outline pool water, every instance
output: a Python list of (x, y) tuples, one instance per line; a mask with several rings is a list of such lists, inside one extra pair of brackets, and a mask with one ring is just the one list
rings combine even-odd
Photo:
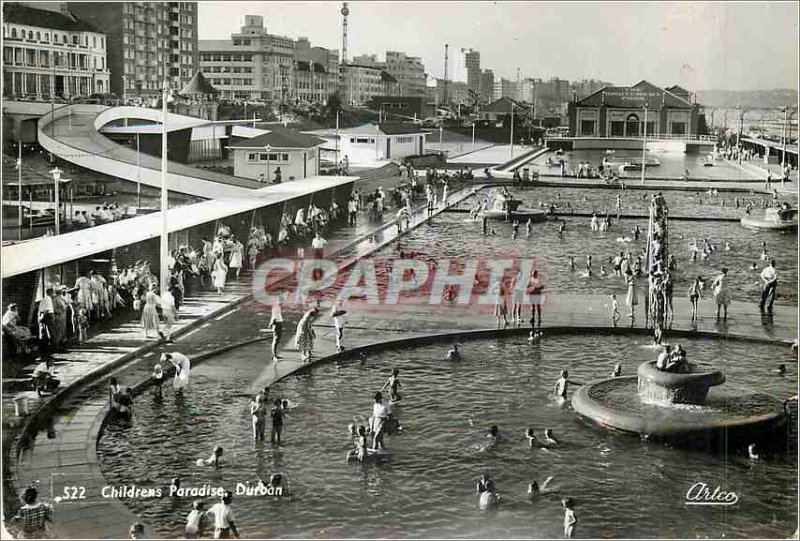
[[(612, 217), (616, 215), (616, 197), (620, 194), (622, 214), (648, 215), (651, 197), (658, 190), (577, 188), (569, 187), (537, 187), (533, 189), (511, 190), (516, 198), (523, 200), (522, 206), (537, 209), (545, 209), (553, 202), (558, 212), (570, 212), (587, 213), (596, 212), (600, 215), (607, 212)], [(663, 193), (668, 203), (671, 215), (681, 217), (694, 217), (740, 219), (745, 216), (745, 208), (748, 202), (752, 202), (754, 206), (751, 216), (763, 216), (762, 202), (771, 203), (771, 197), (760, 194), (721, 192), (714, 196), (705, 191), (690, 191), (664, 190)], [(797, 207), (797, 196), (780, 195), (779, 200), (789, 202), (793, 207)], [(469, 200), (459, 205), (464, 209), (474, 200)], [(735, 207), (738, 198), (740, 207)]]
[[(613, 220), (612, 228), (604, 233), (591, 231), (588, 217), (565, 217), (566, 228), (562, 238), (558, 237), (557, 222), (533, 224), (531, 237), (527, 239), (524, 223), (520, 226), (518, 239), (512, 239), (512, 225), (502, 221), (490, 221), (488, 226), (496, 235), (482, 235), (480, 221), (471, 221), (467, 214), (445, 213), (436, 217), (433, 221), (414, 230), (379, 253), (376, 257), (390, 259), (399, 257), (401, 253), (431, 262), (444, 258), (455, 260), (481, 258), (534, 258), (547, 294), (616, 294), (623, 301), (627, 290), (622, 277), (613, 277), (613, 266), (607, 260), (622, 251), (631, 253), (634, 259), (646, 249), (647, 219), (624, 219), (619, 223)], [(703, 297), (712, 298), (710, 284), (723, 267), (729, 268), (729, 286), (733, 300), (755, 302), (760, 300), (761, 291), (759, 273), (766, 263), (760, 260), (761, 242), (766, 242), (768, 253), (776, 259), (779, 278), (777, 303), (795, 303), (797, 299), (797, 244), (795, 235), (746, 230), (737, 223), (708, 221), (699, 222), (671, 221), (670, 226), (670, 252), (676, 259), (679, 268), (674, 274), (674, 296), (677, 302), (685, 301), (691, 280), (698, 275), (707, 280)], [(690, 242), (695, 239), (709, 238), (718, 250), (706, 260), (691, 261)], [(642, 232), (638, 241), (620, 242), (618, 238), (633, 237), (633, 229), (637, 224)], [(593, 277), (584, 277), (587, 255), (592, 255)], [(568, 270), (568, 256), (574, 256), (577, 270), (573, 272)], [(640, 299), (646, 288), (646, 278), (642, 277), (638, 283)], [(600, 278), (600, 265), (605, 265), (608, 278)], [(731, 243), (731, 251), (723, 250), (726, 241)], [(752, 263), (757, 263), (757, 271), (749, 270)]]
[[(751, 181), (760, 179), (733, 164), (723, 160), (714, 161), (714, 166), (708, 167), (703, 165), (709, 152), (713, 150), (710, 146), (707, 151), (696, 154), (670, 151), (648, 150), (646, 156), (648, 160), (655, 158), (661, 163), (657, 166), (646, 168), (646, 178), (681, 178), (687, 168), (691, 179), (744, 180)], [(579, 163), (588, 161), (593, 168), (598, 168), (605, 156), (611, 161), (620, 163), (628, 159), (641, 160), (642, 154), (641, 149), (635, 150), (618, 149), (612, 154), (606, 154), (605, 150), (591, 149), (593, 150), (576, 150), (564, 152), (563, 157), (567, 165), (567, 171), (577, 167)], [(557, 158), (553, 152), (549, 152), (534, 159), (531, 165), (536, 166), (540, 173), (558, 175), (560, 171), (559, 167), (550, 167), (544, 164), (549, 156), (557, 163)], [(617, 167), (617, 175), (626, 178), (641, 179), (641, 170), (631, 170), (620, 172)]]
[[(248, 346), (193, 368), (192, 381), (182, 401), (177, 402), (169, 391), (158, 401), (147, 393), (136, 400), (137, 419), (132, 429), (108, 429), (98, 442), (102, 468), (109, 483), (166, 487), (173, 476), (181, 477), (183, 487), (207, 483), (229, 487), (280, 471), (288, 478), (291, 496), (286, 498), (234, 496), (233, 507), (243, 537), (451, 538), (456, 537), (521, 538), (562, 536), (561, 496), (576, 499), (577, 537), (786, 537), (794, 531), (797, 519), (795, 450), (753, 464), (742, 457), (684, 451), (595, 428), (580, 420), (569, 407), (555, 403), (549, 394), (560, 369), (569, 368), (572, 379), (587, 381), (606, 377), (617, 360), (623, 361), (623, 374), (634, 374), (637, 364), (654, 356), (653, 349), (641, 345), (645, 338), (596, 335), (552, 336), (536, 347), (520, 339), (484, 339), (462, 343), (463, 362), (442, 362), (448, 343), (373, 354), (367, 361), (320, 365), (273, 385), (270, 394), (291, 400), (282, 449), (252, 442), (247, 404), (256, 375), (263, 371), (264, 345)], [(714, 340), (688, 339), (682, 341), (690, 359), (712, 361), (727, 374), (729, 384), (748, 384), (755, 390), (785, 397), (796, 393), (794, 366), (788, 347)], [(403, 400), (396, 408), (404, 432), (387, 438), (390, 460), (384, 464), (345, 464), (345, 452), (352, 446), (345, 427), (358, 415), (370, 416), (373, 393), (381, 387), (393, 366), (400, 369)], [(192, 498), (123, 500), (162, 536), (180, 536)], [(697, 481), (737, 492), (740, 502), (733, 508), (686, 506), (686, 491)], [(480, 512), (474, 490), (481, 471), (491, 476), (503, 498), (499, 509)], [(523, 434), (529, 426), (539, 434), (549, 426), (561, 443), (551, 450), (529, 449)], [(552, 476), (553, 492), (530, 503), (525, 496), (527, 482)], [(215, 471), (194, 466), (195, 459), (207, 456), (214, 444), (224, 445), (223, 467)], [(499, 425), (502, 439), (492, 448), (484, 434), (491, 424)], [(787, 363), (791, 374), (782, 379), (769, 372), (779, 363)]]

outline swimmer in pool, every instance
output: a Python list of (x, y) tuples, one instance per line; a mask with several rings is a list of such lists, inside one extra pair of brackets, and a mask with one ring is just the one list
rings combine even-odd
[(569, 384), (582, 385), (582, 383), (569, 379), (568, 370), (564, 369), (566, 370), (562, 370), (559, 378), (554, 385), (554, 389), (553, 390), (554, 396), (565, 399), (568, 391)]
[(564, 537), (569, 538), (574, 538), (575, 528), (577, 521), (574, 510), (574, 501), (570, 498), (563, 498), (562, 503), (565, 510), (564, 523)]
[(541, 337), (541, 333), (533, 330), (529, 332), (528, 341), (528, 342), (532, 344), (537, 343), (540, 341)]
[(525, 435), (528, 441), (529, 447), (534, 448), (538, 446), (538, 442), (534, 433), (534, 429), (530, 428), (526, 430)]
[(448, 352), (446, 356), (446, 360), (451, 361), (456, 361), (461, 360), (461, 357), (457, 344), (453, 344), (453, 346)]
[(617, 377), (621, 376), (622, 370), (621, 362), (617, 362), (612, 372), (611, 376), (613, 377)]
[(782, 377), (786, 375), (787, 370), (785, 364), (780, 364), (776, 370), (773, 370), (773, 372), (778, 374), (778, 375)]
[(220, 467), (221, 458), (223, 454), (223, 447), (219, 446), (215, 446), (213, 450), (212, 455), (207, 459), (197, 459), (196, 464), (200, 466), (210, 465), (216, 468)]
[(368, 453), (367, 445), (366, 428), (362, 425), (357, 429), (354, 441), (355, 448), (348, 451), (346, 455), (346, 463), (350, 461), (354, 456), (358, 461), (363, 462)]
[(381, 389), (381, 391), (389, 389), (389, 397), (391, 401), (396, 402), (402, 399), (398, 391), (398, 389), (402, 386), (399, 380), (399, 370), (395, 368), (392, 372), (389, 378)]
[(752, 443), (748, 445), (747, 450), (748, 458), (752, 461), (756, 461), (760, 458), (755, 444), (753, 443)]
[(481, 491), (479, 497), (479, 505), (480, 509), (487, 509), (487, 508), (498, 504), (500, 500), (500, 495), (495, 490), (493, 481), (487, 478), (484, 486), (485, 490)]
[(569, 256), (569, 260), (568, 267), (570, 271), (574, 271), (576, 270), (575, 261), (573, 256)]
[(544, 436), (543, 440), (545, 444), (549, 446), (553, 446), (558, 445), (559, 442), (555, 439), (553, 433), (552, 429), (547, 428), (544, 432)]
[(607, 278), (607, 272), (605, 266), (606, 265), (601, 265), (600, 268), (600, 277), (603, 278)]
[(497, 426), (496, 425), (492, 425), (489, 429), (489, 430), (486, 437), (492, 439), (497, 442), (500, 438), (499, 430)]
[(528, 484), (527, 495), (529, 499), (533, 499), (537, 496), (544, 493), (549, 492), (547, 488), (550, 482), (553, 480), (554, 476), (550, 476), (545, 479), (541, 486), (540, 486), (536, 480), (532, 481)]

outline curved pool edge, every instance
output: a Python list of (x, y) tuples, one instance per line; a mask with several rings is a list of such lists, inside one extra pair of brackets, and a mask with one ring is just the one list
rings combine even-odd
[[(500, 329), (490, 328), (421, 334), (363, 344), (344, 351), (319, 357), (307, 363), (298, 362), (284, 373), (270, 381), (267, 385), (272, 385), (287, 377), (310, 369), (319, 364), (354, 358), (363, 353), (373, 353), (396, 347), (416, 347), (437, 342), (444, 343), (458, 339), (469, 340), (527, 335), (530, 329), (526, 327)], [(591, 326), (565, 326), (542, 327), (545, 334), (545, 340), (550, 336), (581, 334), (594, 332), (609, 335), (632, 335), (650, 336), (652, 331), (642, 328)], [(669, 332), (670, 336), (710, 338), (758, 343), (791, 345), (791, 341), (743, 335), (724, 334), (714, 331), (693, 331), (689, 329), (676, 329)], [(97, 448), (105, 426), (106, 409), (102, 408), (96, 416), (91, 428), (84, 434), (89, 456), (94, 462), (101, 477), (102, 473)], [(193, 364), (200, 363), (232, 350), (266, 341), (268, 337), (262, 336), (205, 351), (191, 358)], [(148, 378), (137, 382), (131, 386), (134, 396), (138, 396), (150, 387), (152, 381)], [(120, 500), (113, 500), (114, 504), (125, 517), (119, 524), (125, 524), (128, 516), (135, 513)], [(40, 411), (29, 419), (30, 431), (39, 424), (33, 418), (40, 418), (45, 412)], [(143, 521), (147, 532), (153, 532), (152, 527)], [(19, 455), (15, 455), (15, 462), (18, 469)], [(169, 376), (173, 371), (165, 369), (165, 375)]]

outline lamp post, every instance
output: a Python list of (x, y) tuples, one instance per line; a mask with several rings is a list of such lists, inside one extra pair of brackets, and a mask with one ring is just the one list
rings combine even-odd
[(22, 201), (22, 144), (21, 140), (18, 140), (18, 157), (17, 161), (18, 177), (18, 240), (22, 240), (21, 235), (23, 218)]
[(474, 118), (472, 125), (472, 149), (474, 152), (475, 142), (475, 133), (476, 125), (476, 121)]
[(510, 100), (511, 105), (510, 126), (510, 158), (513, 158), (514, 142), (514, 101)]
[(644, 134), (643, 141), (642, 154), (641, 183), (644, 184), (645, 182), (646, 158), (646, 149), (647, 127), (647, 122), (648, 104), (646, 101), (644, 104)]
[(339, 157), (339, 111), (337, 107), (336, 114), (336, 127), (335, 150), (335, 154), (336, 168), (337, 174), (341, 174), (339, 167), (340, 162)]
[(737, 140), (737, 147), (738, 163), (741, 164), (742, 160), (742, 146), (743, 124), (743, 120), (746, 110), (742, 109), (741, 105), (736, 107), (739, 114), (740, 125)]
[(54, 181), (55, 223), (55, 234), (58, 235), (60, 234), (60, 201), (59, 197), (61, 176), (62, 171), (57, 167), (49, 171), (53, 177)]
[(268, 185), (270, 182), (270, 155), (271, 147), (268, 143), (265, 147), (267, 159), (267, 164), (266, 181)]
[(160, 260), (159, 264), (160, 274), (160, 282), (162, 294), (166, 293), (168, 288), (169, 270), (167, 266), (168, 256), (168, 205), (167, 172), (168, 163), (167, 154), (167, 137), (168, 133), (167, 126), (167, 102), (169, 95), (169, 83), (165, 74), (162, 93), (162, 133), (161, 164), (161, 190), (160, 199), (161, 221), (160, 252)]
[(140, 134), (137, 130), (136, 137), (136, 142), (137, 164), (137, 215), (141, 206), (141, 186), (140, 175), (141, 171), (140, 164)]
[(782, 146), (781, 180), (781, 183), (784, 184), (784, 180), (785, 176), (784, 172), (786, 167), (786, 149), (788, 134), (788, 106), (782, 107), (784, 115), (784, 121), (782, 133), (783, 137)]

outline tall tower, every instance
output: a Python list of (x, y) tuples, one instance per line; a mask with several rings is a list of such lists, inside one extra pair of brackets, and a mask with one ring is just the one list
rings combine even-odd
[(347, 62), (347, 20), (349, 13), (348, 3), (344, 1), (342, 7), (340, 11), (343, 17), (342, 24), (342, 62), (345, 63)]

